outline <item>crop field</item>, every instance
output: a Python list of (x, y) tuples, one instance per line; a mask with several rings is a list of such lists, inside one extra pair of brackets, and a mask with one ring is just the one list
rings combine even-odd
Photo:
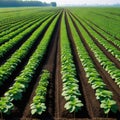
[(116, 120), (120, 120), (120, 8), (110, 7), (104, 7), (98, 8), (94, 7), (58, 8), (46, 8), (1, 8), (0, 11), (0, 120), (4, 119), (5, 120)]

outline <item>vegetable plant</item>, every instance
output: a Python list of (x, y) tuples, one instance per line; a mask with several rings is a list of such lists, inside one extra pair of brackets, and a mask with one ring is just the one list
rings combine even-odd
[(83, 105), (83, 104), (79, 98), (80, 98), (81, 94), (79, 90), (79, 81), (77, 79), (75, 64), (74, 63), (72, 54), (69, 41), (67, 34), (65, 22), (64, 13), (62, 17), (61, 28), (61, 68), (62, 80), (63, 84), (62, 95), (66, 101), (66, 104), (64, 106), (70, 113), (74, 112), (74, 113), (81, 109)]
[(47, 89), (49, 82), (50, 77), (50, 73), (46, 70), (45, 69), (41, 75), (41, 77), (39, 83), (35, 92), (35, 95), (33, 99), (33, 103), (30, 105), (31, 110), (31, 114), (33, 115), (36, 114), (40, 115), (44, 112), (46, 111), (46, 104), (45, 106), (46, 99)]

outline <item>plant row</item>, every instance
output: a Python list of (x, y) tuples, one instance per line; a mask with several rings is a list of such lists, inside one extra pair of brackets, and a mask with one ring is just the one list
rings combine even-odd
[[(120, 38), (119, 30), (120, 32), (120, 28), (119, 26), (120, 22), (119, 20), (114, 20), (110, 17), (112, 16), (110, 15), (107, 17), (103, 16), (105, 15), (101, 16), (98, 14), (104, 14), (105, 12), (104, 10), (106, 9), (94, 8), (86, 8), (88, 9), (84, 8), (78, 8), (72, 9), (71, 7), (70, 12), (71, 10), (74, 15), (78, 15), (78, 16), (83, 18), (86, 19), (87, 19), (91, 21), (97, 25), (98, 27), (104, 30), (109, 34), (110, 34), (116, 38), (120, 39), (118, 38)], [(116, 12), (120, 10), (118, 9), (115, 10), (115, 8), (112, 9), (111, 8), (109, 12), (112, 12), (114, 9)], [(115, 16), (113, 17), (116, 19)], [(109, 16), (109, 20), (108, 18)], [(120, 17), (119, 18), (120, 20)]]
[[(10, 39), (17, 35), (18, 33), (22, 32), (24, 30), (27, 28), (27, 23), (29, 26), (28, 27), (31, 25), (32, 25), (32, 21), (34, 23), (35, 21), (38, 21), (41, 18), (39, 17), (39, 19), (38, 19), (38, 17), (35, 17), (35, 18), (31, 19), (28, 18), (27, 20), (26, 19), (25, 20), (18, 23), (14, 27), (9, 28), (8, 30), (3, 31), (2, 33), (0, 33), (0, 41), (1, 41), (1, 39), (3, 39), (2, 41), (5, 39), (5, 42), (7, 38)], [(21, 29), (21, 31), (18, 30)], [(29, 25), (30, 22), (31, 24)], [(22, 27), (23, 29), (21, 29)], [(0, 42), (0, 44), (2, 43)], [(26, 27), (25, 26), (26, 26)], [(6, 38), (6, 39), (5, 39)]]
[[(11, 25), (15, 26), (14, 25), (14, 24), (19, 22), (23, 20), (25, 17), (25, 19), (32, 18), (33, 18), (34, 15), (34, 17), (37, 16), (33, 14), (33, 16), (31, 16), (32, 13), (37, 12), (38, 15), (38, 10), (35, 11), (35, 8), (34, 10), (30, 10), (30, 8), (27, 12), (27, 8), (26, 10), (18, 11), (17, 10), (13, 12), (11, 11), (10, 13), (10, 11), (5, 13), (1, 13), (0, 23), (1, 29), (2, 27), (7, 28)], [(42, 12), (41, 9), (40, 11)]]
[[(19, 76), (16, 77), (15, 82), (4, 95), (6, 96), (1, 99), (0, 103), (4, 102), (4, 107), (0, 106), (0, 111), (3, 113), (10, 113), (10, 112), (13, 108), (12, 101), (16, 100), (20, 100), (22, 99), (22, 95), (24, 91), (25, 93), (31, 81), (33, 81), (33, 76), (35, 75), (36, 71), (42, 60), (47, 50), (47, 46), (48, 46), (51, 39), (52, 34), (54, 29), (55, 29), (55, 26), (59, 17), (59, 15), (57, 15), (57, 16), (50, 25), (41, 41), (37, 48), (33, 54), (30, 58), (28, 62), (24, 68), (21, 72)], [(34, 36), (38, 35), (36, 36), (40, 35), (40, 32), (44, 26), (44, 25), (48, 24), (48, 22), (52, 17), (53, 19), (53, 15), (49, 20), (46, 20), (46, 23), (41, 27), (37, 30), (37, 34), (35, 35), (34, 33)], [(5, 103), (4, 99), (8, 99), (9, 103), (11, 103), (11, 107), (9, 107), (5, 112), (4, 110), (5, 108), (8, 104), (7, 100)], [(36, 38), (32, 39), (33, 40)]]
[[(105, 49), (113, 55), (116, 59), (120, 61), (120, 53), (118, 49), (111, 44), (110, 45), (109, 41), (106, 40), (98, 34), (93, 30), (86, 24), (83, 22), (82, 22), (86, 27), (92, 36), (94, 36), (97, 41), (103, 46), (104, 46)], [(116, 40), (113, 41), (112, 39), (110, 40), (117, 44), (118, 43), (119, 46), (120, 44), (118, 40), (114, 41)], [(116, 42), (116, 41), (117, 41), (118, 42)]]
[(11, 29), (10, 27), (9, 29), (4, 31), (1, 33), (0, 32), (0, 37), (3, 37), (1, 38), (0, 39), (0, 45), (2, 41), (3, 42), (4, 42), (11, 39), (12, 38), (27, 28), (27, 23), (29, 28), (32, 24), (33, 24), (38, 21), (42, 18), (46, 16), (51, 14), (49, 11), (48, 13), (44, 14), (46, 13), (42, 14), (44, 13), (36, 14), (38, 15), (34, 16), (34, 18), (32, 18), (28, 16), (27, 19), (22, 18), (24, 19), (19, 22), (13, 27), (11, 25)]
[[(93, 24), (89, 23), (91, 22), (85, 21), (88, 25), (89, 26), (95, 31), (97, 31), (98, 35), (99, 33), (98, 38), (96, 34), (96, 38), (99, 39), (103, 39), (104, 38), (106, 40), (111, 42), (115, 45), (120, 48), (120, 44), (119, 40), (116, 39), (112, 36), (108, 34), (104, 31), (97, 27)], [(105, 48), (108, 49), (109, 53), (110, 51), (111, 53), (113, 56), (116, 56), (116, 59), (118, 55), (115, 55), (112, 51), (114, 51), (114, 50), (112, 46), (111, 51), (110, 49), (111, 46), (110, 45), (107, 47)], [(99, 35), (103, 37), (102, 38), (100, 37), (99, 36)], [(106, 46), (105, 44), (104, 47)], [(106, 42), (106, 44), (107, 44), (107, 43)], [(115, 52), (116, 52), (117, 51), (115, 51)], [(118, 57), (118, 59), (119, 59), (119, 58)], [(112, 49), (113, 49), (113, 50), (112, 50)]]
[(45, 70), (43, 70), (43, 74), (42, 72), (41, 77), (35, 92), (35, 96), (33, 97), (33, 101), (31, 105), (30, 106), (31, 110), (31, 114), (34, 115), (35, 114), (40, 115), (44, 112), (46, 111), (46, 104), (45, 106), (46, 100), (47, 90), (49, 82), (50, 76), (50, 75), (49, 71)]
[(36, 30), (34, 32), (26, 42), (14, 53), (12, 54), (11, 58), (8, 59), (5, 63), (6, 64), (3, 64), (0, 68), (0, 85), (2, 85), (5, 80), (9, 78), (13, 72), (14, 71), (15, 71), (18, 65), (19, 65), (29, 52), (34, 44), (42, 33), (42, 32), (46, 26), (50, 23), (54, 16), (52, 16), (49, 18), (44, 22), (43, 21), (47, 18), (45, 18), (40, 22), (43, 22), (39, 28)]
[[(95, 92), (96, 99), (98, 99), (100, 103), (100, 108), (102, 108), (103, 109), (105, 114), (107, 114), (111, 111), (113, 112), (117, 112), (118, 108), (115, 100), (113, 100), (113, 94), (109, 89), (108, 91), (107, 86), (102, 79), (100, 75), (96, 69), (94, 64), (91, 58), (88, 54), (88, 51), (87, 53), (85, 46), (84, 48), (84, 44), (83, 44), (81, 39), (76, 31), (76, 30), (69, 16), (68, 15), (68, 19), (70, 26), (73, 38), (74, 38), (74, 41), (77, 49), (78, 55), (83, 67), (86, 74), (86, 78), (88, 79), (88, 82), (94, 90)], [(81, 26), (76, 19), (72, 17), (72, 18), (75, 22), (82, 34), (84, 39), (85, 39), (88, 45), (89, 45), (93, 45), (89, 47), (91, 47), (94, 45), (89, 42), (90, 40), (91, 42), (91, 40), (84, 29)]]
[(64, 107), (71, 113), (73, 112), (77, 112), (83, 105), (81, 101), (80, 99), (79, 101), (79, 99), (81, 95), (80, 91), (79, 90), (79, 81), (76, 76), (76, 69), (73, 59), (72, 52), (70, 46), (69, 40), (68, 38), (67, 31), (65, 23), (65, 17), (63, 13), (61, 24), (61, 37), (60, 35), (61, 41), (61, 68), (62, 80), (63, 84), (62, 95), (66, 101), (66, 103)]
[[(120, 75), (120, 71), (113, 62), (110, 61), (102, 51), (98, 48), (96, 44), (95, 44), (91, 38), (88, 39), (91, 39), (91, 40), (88, 41), (88, 43), (90, 46), (90, 47), (94, 54), (96, 58), (99, 62), (100, 64), (103, 68), (104, 69), (109, 73), (111, 77), (116, 83), (120, 88), (120, 78), (119, 80)], [(88, 26), (84, 23), (81, 21), (82, 25), (84, 25), (87, 30), (88, 30), (90, 34), (93, 33), (93, 32), (90, 28), (89, 30), (89, 26)], [(94, 32), (93, 36), (96, 34)], [(99, 38), (96, 40), (101, 40)], [(119, 54), (118, 51), (117, 53)], [(105, 41), (104, 42), (105, 44)], [(112, 50), (112, 47), (111, 48)]]
[[(12, 39), (14, 39), (14, 37), (18, 37), (16, 36), (22, 33), (20, 32), (22, 32), (28, 28), (33, 25), (40, 20), (38, 19), (33, 21), (27, 21), (30, 22), (26, 24), (26, 22), (22, 25), (18, 26), (17, 25), (17, 30), (14, 31), (8, 34), (3, 36), (3, 37), (0, 38), (0, 45)], [(21, 28), (19, 27), (21, 26)], [(18, 28), (19, 28), (19, 29), (18, 30)], [(8, 32), (9, 32), (9, 31), (8, 30)], [(6, 31), (6, 33), (7, 33), (7, 32)]]
[(22, 39), (26, 37), (24, 36), (26, 36), (32, 32), (42, 24), (45, 20), (49, 18), (49, 16), (48, 16), (46, 17), (45, 17), (39, 21), (38, 21), (28, 28), (22, 32), (12, 39), (7, 42), (1, 46), (0, 47), (0, 52), (1, 50), (0, 54), (0, 58), (4, 58), (5, 56), (8, 52), (9, 51), (13, 49), (14, 47), (22, 41), (24, 40)]

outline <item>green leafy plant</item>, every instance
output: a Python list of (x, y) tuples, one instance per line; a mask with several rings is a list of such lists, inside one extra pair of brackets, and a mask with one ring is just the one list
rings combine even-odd
[(71, 113), (74, 112), (78, 112), (76, 111), (80, 110), (83, 105), (81, 101), (80, 99), (79, 101), (79, 96), (80, 98), (81, 94), (79, 90), (79, 82), (76, 77), (76, 70), (75, 65), (73, 60), (73, 56), (71, 50), (69, 40), (67, 34), (65, 23), (64, 16), (64, 14), (63, 14), (61, 26), (61, 65), (62, 63), (61, 68), (62, 80), (63, 84), (62, 95), (66, 101), (66, 104), (64, 106), (66, 109), (67, 110)]
[[(95, 90), (96, 99), (98, 99), (100, 103), (101, 108), (103, 109), (105, 114), (107, 114), (111, 111), (116, 113), (118, 110), (117, 104), (116, 103), (113, 99), (113, 93), (109, 90), (107, 89), (107, 85), (103, 82), (102, 78), (98, 72), (97, 71), (93, 62), (88, 54), (88, 53), (85, 48), (80, 38), (76, 36), (79, 36), (75, 29), (75, 28), (71, 20), (73, 20), (78, 27), (78, 28), (81, 32), (84, 39), (89, 46), (91, 50), (94, 54), (103, 67), (109, 69), (110, 73), (111, 72), (115, 70), (114, 68), (115, 68), (114, 64), (107, 59), (105, 57), (103, 54), (94, 43), (90, 37), (87, 33), (82, 26), (83, 26), (87, 29), (86, 25), (83, 22), (79, 21), (79, 17), (78, 19), (75, 19), (71, 14), (71, 19), (70, 19), (69, 15), (68, 14), (68, 19), (70, 26), (73, 37), (76, 40), (74, 41), (76, 46), (79, 57), (80, 60), (82, 64), (86, 74), (87, 80), (88, 78), (88, 83), (90, 83), (92, 88)], [(116, 74), (116, 72), (114, 72), (112, 73)], [(118, 75), (119, 77), (119, 74)]]
[(115, 101), (108, 98), (106, 99), (101, 101), (101, 103), (100, 107), (104, 109), (104, 113), (107, 114), (111, 111), (114, 113), (116, 113), (118, 111), (118, 107)]
[[(51, 41), (50, 37), (52, 34), (51, 30), (52, 32), (54, 29), (60, 14), (59, 12), (58, 14), (50, 25), (45, 34), (46, 34), (49, 36), (45, 37), (47, 36), (45, 35), (43, 38), (41, 42), (38, 46), (36, 50), (32, 56), (30, 58), (28, 62), (24, 68), (19, 75), (19, 76), (16, 77), (15, 82), (4, 95), (5, 95), (4, 98), (9, 98), (10, 102), (14, 102), (12, 101), (17, 100), (15, 101), (20, 100), (22, 99), (22, 95), (26, 90), (28, 88), (29, 84), (31, 81), (36, 72), (36, 70), (38, 67), (45, 53), (47, 48), (46, 46), (48, 46), (50, 39)], [(45, 79), (46, 79), (50, 76), (49, 75), (47, 71), (43, 71), (45, 72), (44, 77), (40, 80), (42, 81), (41, 85), (42, 85), (39, 89), (39, 86), (37, 91), (35, 91), (39, 94), (37, 96), (43, 95), (44, 96), (46, 95), (47, 91), (47, 87), (45, 87), (49, 84), (48, 83)], [(12, 62), (14, 63), (8, 63), (11, 64), (16, 64), (15, 59), (12, 59)], [(54, 16), (51, 17), (51, 18), (46, 21), (46, 22), (50, 23), (49, 22)], [(43, 98), (44, 97), (40, 97), (39, 99), (42, 99), (39, 101), (44, 101)], [(44, 23), (45, 26), (48, 23)], [(38, 32), (35, 34), (39, 34), (39, 30)], [(37, 98), (38, 100), (38, 98), (38, 96), (35, 100), (35, 103)], [(11, 110), (10, 108), (9, 113)], [(40, 30), (42, 30), (41, 27)], [(25, 49), (24, 49), (25, 51), (27, 50)], [(21, 56), (20, 54), (19, 58)], [(30, 42), (29, 39), (28, 41)], [(42, 27), (44, 27), (43, 25)]]
[(31, 114), (33, 115), (36, 114), (41, 115), (44, 111), (45, 113), (46, 107), (45, 103), (46, 101), (46, 97), (48, 84), (49, 84), (48, 80), (50, 79), (50, 74), (47, 70), (43, 70), (43, 73), (41, 75), (40, 81), (35, 92), (36, 93), (33, 99), (33, 102), (30, 106), (31, 110)]
[(10, 114), (11, 110), (13, 110), (14, 107), (12, 103), (11, 102), (9, 97), (1, 97), (0, 100), (0, 111), (1, 113)]
[(67, 103), (66, 103), (64, 107), (71, 113), (74, 112), (78, 112), (78, 110), (80, 110), (83, 105), (79, 99), (74, 96), (72, 97), (71, 98)]
[(33, 103), (30, 105), (31, 109), (31, 113), (32, 115), (36, 114), (41, 115), (44, 111), (45, 113), (46, 108), (45, 103), (39, 103), (37, 104)]

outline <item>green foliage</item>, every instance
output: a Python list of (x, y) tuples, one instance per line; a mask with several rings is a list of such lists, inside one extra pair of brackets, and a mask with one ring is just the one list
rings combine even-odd
[(64, 107), (71, 113), (73, 112), (77, 112), (83, 105), (81, 101), (80, 99), (79, 101), (79, 96), (80, 98), (81, 94), (79, 90), (79, 82), (76, 78), (76, 69), (74, 63), (72, 54), (69, 41), (68, 38), (65, 24), (64, 15), (65, 14), (63, 14), (61, 26), (61, 65), (62, 63), (61, 67), (61, 71), (63, 84), (62, 95), (65, 98), (66, 102), (66, 103)]
[(47, 89), (49, 82), (48, 82), (50, 78), (50, 73), (46, 70), (45, 69), (41, 75), (41, 77), (39, 83), (35, 92), (35, 95), (33, 99), (33, 102), (30, 106), (31, 110), (31, 114), (33, 115), (36, 114), (41, 115), (46, 109), (46, 104), (45, 106), (46, 99)]
[(46, 108), (45, 103), (40, 103), (42, 102), (38, 103), (35, 103), (37, 104), (33, 103), (31, 105), (31, 113), (32, 115), (36, 114), (41, 115), (44, 111), (45, 113)]
[[(75, 29), (75, 28), (69, 16), (68, 15), (68, 20), (70, 24), (72, 34), (75, 41), (75, 43), (79, 57), (80, 60), (82, 64), (86, 74), (87, 80), (88, 78), (88, 83), (90, 83), (92, 88), (95, 90), (96, 99), (98, 99), (100, 103), (101, 108), (103, 109), (105, 114), (107, 114), (111, 111), (116, 113), (118, 110), (117, 104), (116, 103), (113, 99), (113, 93), (111, 91), (107, 90), (107, 86), (103, 81), (100, 75), (97, 71), (93, 62), (88, 54), (88, 53), (85, 48), (80, 38), (76, 36), (79, 36)], [(72, 16), (72, 18), (75, 22), (82, 34), (84, 39), (91, 49), (98, 60), (100, 62), (101, 59), (102, 61), (102, 65), (105, 64), (111, 65), (111, 63), (112, 63), (112, 66), (109, 68), (112, 69), (110, 72), (112, 72), (116, 74), (116, 72), (114, 72), (113, 67), (114, 64), (112, 62), (110, 62), (107, 60), (105, 59), (104, 61), (103, 53), (99, 50), (90, 37), (86, 32), (78, 21)], [(105, 69), (107, 65), (104, 65)], [(85, 26), (86, 28), (86, 25)], [(118, 75), (119, 77), (119, 74)]]
[[(0, 85), (2, 85), (5, 80), (8, 79), (13, 72), (14, 71), (15, 71), (18, 65), (19, 65), (29, 52), (32, 47), (36, 41), (38, 37), (39, 37), (42, 32), (42, 31), (44, 28), (50, 21), (54, 16), (51, 16), (50, 18), (45, 21), (47, 22), (43, 22), (46, 18), (43, 18), (41, 21), (35, 24), (28, 29), (31, 29), (29, 32), (35, 27), (36, 27), (36, 24), (39, 26), (42, 23), (42, 24), (31, 36), (17, 51), (13, 54), (12, 54), (11, 58), (8, 59), (5, 64), (3, 64), (0, 68)], [(17, 79), (22, 79), (20, 80), (27, 78), (29, 79), (30, 76), (27, 76), (32, 74), (27, 72), (27, 71), (28, 70), (31, 72), (30, 70), (34, 68), (36, 64), (38, 65), (38, 63), (37, 63), (34, 65), (32, 64), (32, 65), (28, 67), (31, 69), (26, 68), (27, 70), (25, 70), (26, 72), (21, 74), (23, 75)], [(12, 40), (9, 41), (4, 44), (0, 47), (0, 51), (1, 49), (7, 51), (5, 50), (9, 50), (4, 46), (9, 46), (9, 45), (13, 47), (14, 42), (15, 44), (17, 44), (16, 40), (20, 40), (21, 39), (17, 39), (13, 42)], [(41, 56), (39, 55), (39, 58), (43, 58), (41, 57), (43, 55), (45, 51), (42, 51), (41, 54)], [(27, 33), (25, 31), (19, 35), (23, 37), (21, 34)], [(34, 59), (29, 61), (31, 62), (32, 60), (32, 63), (35, 62), (33, 60), (36, 58), (31, 58)], [(44, 50), (46, 46), (44, 44), (44, 49), (42, 50)], [(25, 73), (29, 73), (28, 74), (24, 76), (24, 74), (27, 74)], [(2, 50), (0, 53), (2, 54)], [(41, 47), (40, 51), (42, 49)], [(35, 53), (38, 54), (40, 53)], [(26, 31), (28, 32), (28, 30)], [(2, 47), (3, 45), (3, 49)]]
[(68, 110), (69, 110), (70, 113), (74, 112), (78, 112), (78, 110), (80, 110), (83, 105), (81, 102), (78, 98), (75, 97), (77, 96), (72, 96), (70, 100), (66, 103), (64, 107)]
[(0, 100), (0, 111), (1, 113), (10, 114), (10, 111), (13, 110), (14, 107), (12, 103), (11, 102), (9, 97), (1, 97)]
[(115, 101), (108, 98), (106, 98), (106, 99), (101, 101), (101, 103), (100, 107), (104, 109), (104, 113), (107, 114), (111, 111), (114, 113), (116, 113), (118, 110), (118, 106), (117, 106)]
[[(41, 61), (45, 53), (47, 48), (46, 46), (48, 46), (50, 39), (51, 41), (51, 36), (52, 34), (58, 19), (60, 14), (58, 14), (50, 25), (44, 36), (42, 40), (38, 46), (36, 50), (30, 58), (28, 62), (24, 68), (21, 72), (17, 78), (16, 76), (15, 82), (9, 89), (5, 94), (5, 95), (4, 99), (9, 98), (10, 102), (10, 103), (15, 100), (21, 100), (22, 98), (23, 91), (24, 92), (25, 92), (29, 85), (29, 84), (31, 81), (33, 77), (33, 75), (35, 75), (37, 69), (40, 64)], [(44, 71), (45, 75), (44, 73), (43, 78), (41, 78), (42, 84), (41, 84), (42, 86), (36, 90), (37, 95), (40, 96), (42, 95), (45, 96), (47, 91), (47, 87), (45, 87), (45, 85), (47, 86), (48, 84), (49, 83), (45, 80), (49, 77), (49, 75), (47, 71)], [(44, 23), (43, 23), (44, 25), (39, 28), (40, 31), (36, 31), (38, 32), (33, 35), (38, 35), (40, 32), (44, 26), (51, 20), (53, 16), (49, 19)], [(34, 99), (36, 103), (36, 101), (37, 99), (41, 99), (41, 101), (46, 101), (42, 98), (44, 97), (40, 97), (38, 98), (38, 97)], [(43, 107), (39, 109), (39, 114), (41, 109), (44, 110), (45, 108), (43, 104), (41, 104), (42, 106)], [(34, 40), (31, 38), (30, 37), (30, 41), (28, 39), (28, 42), (32, 41)], [(13, 58), (12, 60), (14, 61), (12, 64), (16, 64), (16, 62), (15, 62)], [(33, 106), (37, 106), (35, 105), (37, 104), (33, 105)], [(9, 113), (11, 110), (10, 108)], [(25, 51), (27, 50), (26, 48)], [(3, 107), (5, 107), (4, 105)], [(49, 36), (46, 36), (47, 35)], [(37, 102), (38, 104), (38, 101)]]

